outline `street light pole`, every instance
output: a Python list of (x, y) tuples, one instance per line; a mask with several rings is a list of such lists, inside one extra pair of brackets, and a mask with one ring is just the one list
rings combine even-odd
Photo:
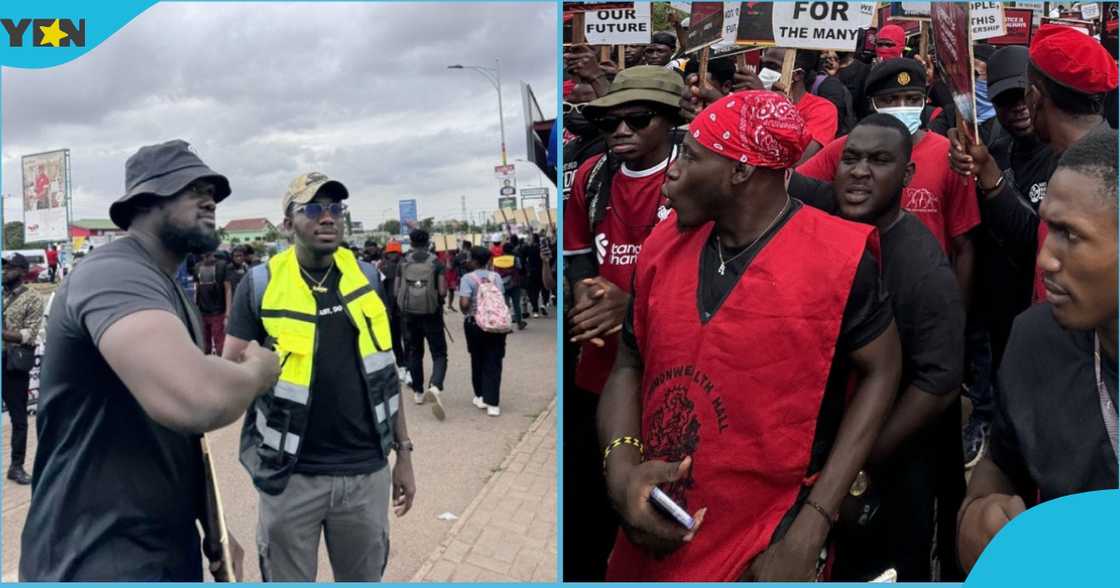
[(493, 86), (497, 92), (498, 96), (499, 117), (500, 129), (500, 149), (501, 161), (503, 166), (507, 165), (507, 154), (504, 130), (504, 119), (503, 104), (501, 86), (501, 64), (500, 59), (495, 59), (496, 64), (496, 68), (492, 68), (481, 66), (477, 66), (456, 64), (447, 66), (448, 69), (471, 69), (483, 75)]

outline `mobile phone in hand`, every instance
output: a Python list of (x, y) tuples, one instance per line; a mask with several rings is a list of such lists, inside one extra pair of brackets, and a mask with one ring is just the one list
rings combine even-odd
[(687, 512), (666, 494), (655, 486), (650, 493), (649, 500), (660, 510), (688, 530), (692, 530), (695, 525), (695, 521)]

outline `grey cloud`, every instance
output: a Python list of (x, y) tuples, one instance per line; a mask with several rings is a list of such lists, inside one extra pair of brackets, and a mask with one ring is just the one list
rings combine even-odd
[[(278, 197), (293, 176), (316, 168), (349, 184), (356, 219), (378, 222), (400, 197), (418, 197), (423, 216), (447, 216), (460, 211), (460, 195), (467, 195), (467, 209), (496, 209), (497, 187), (491, 168), (499, 162), (496, 91), (478, 72), (446, 70), (451, 63), (491, 66), (501, 57), (507, 146), (511, 160), (525, 156), (519, 80), (530, 82), (546, 115), (556, 114), (556, 6), (548, 3), (433, 4), (166, 3), (154, 6), (89, 54), (71, 63), (45, 70), (3, 70), (3, 193), (19, 196), (19, 156), (62, 146), (72, 149), (75, 217), (106, 217), (108, 205), (122, 192), (124, 160), (141, 145), (178, 137), (189, 140), (208, 163), (230, 177), (235, 194), (219, 208), (220, 221), (241, 216), (279, 217)], [(527, 163), (518, 163), (519, 183), (535, 185), (537, 174)], [(8, 201), (7, 214), (20, 209)]]

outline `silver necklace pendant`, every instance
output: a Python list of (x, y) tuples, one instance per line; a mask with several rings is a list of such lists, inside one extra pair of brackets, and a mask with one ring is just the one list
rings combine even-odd
[(319, 286), (314, 286), (311, 288), (314, 292), (321, 293), (325, 293), (327, 292), (327, 288)]
[(725, 268), (726, 268), (725, 264), (721, 261), (721, 263), (718, 269), (718, 272), (721, 276), (725, 274)]

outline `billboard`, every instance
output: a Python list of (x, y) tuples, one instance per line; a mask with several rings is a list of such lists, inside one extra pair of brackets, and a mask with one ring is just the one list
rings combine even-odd
[(24, 240), (28, 242), (43, 241), (63, 241), (68, 239), (67, 218), (67, 195), (69, 191), (69, 149), (53, 151), (23, 156), (21, 160), (23, 197)]
[(418, 228), (418, 214), (417, 201), (414, 199), (403, 199), (399, 201), (399, 212), (401, 229), (401, 235), (406, 234), (413, 229)]

